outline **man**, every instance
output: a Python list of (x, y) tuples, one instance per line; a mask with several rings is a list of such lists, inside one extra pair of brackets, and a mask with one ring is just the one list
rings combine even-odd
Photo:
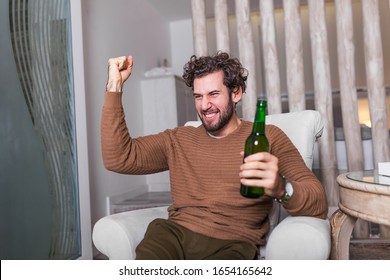
[[(269, 228), (268, 214), (275, 198), (283, 198), (286, 193), (286, 177), (293, 187), (293, 193), (289, 200), (284, 202), (284, 206), (291, 215), (302, 215), (325, 218), (327, 211), (327, 204), (323, 187), (312, 172), (308, 169), (296, 148), (280, 129), (272, 125), (267, 125), (266, 132), (270, 145), (270, 152), (259, 153), (243, 158), (244, 143), (252, 128), (252, 123), (240, 119), (237, 115), (235, 108), (246, 89), (247, 72), (237, 59), (230, 58), (228, 54), (220, 52), (213, 56), (198, 57), (192, 56), (189, 62), (185, 65), (183, 77), (187, 85), (193, 89), (196, 109), (203, 125), (199, 127), (181, 127), (170, 129), (155, 135), (150, 135), (133, 139), (128, 132), (121, 101), (123, 84), (131, 74), (133, 66), (132, 56), (109, 59), (108, 75), (102, 119), (102, 142), (103, 158), (106, 168), (113, 171), (128, 174), (146, 174), (169, 170), (173, 203), (168, 209), (169, 215), (168, 220), (158, 219), (150, 224), (143, 240), (136, 249), (137, 259), (255, 259), (258, 246), (263, 245)], [(246, 198), (240, 195), (240, 183), (254, 187), (264, 187), (266, 195), (257, 199)]]

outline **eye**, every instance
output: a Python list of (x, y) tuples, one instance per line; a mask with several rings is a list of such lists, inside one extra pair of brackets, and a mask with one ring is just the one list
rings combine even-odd
[(202, 98), (202, 96), (198, 94), (194, 94), (193, 96), (195, 100), (198, 100)]

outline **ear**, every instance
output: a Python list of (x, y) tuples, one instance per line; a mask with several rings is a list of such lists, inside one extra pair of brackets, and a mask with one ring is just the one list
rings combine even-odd
[(241, 100), (242, 96), (243, 92), (242, 94), (242, 89), (241, 87), (237, 87), (237, 88), (233, 90), (232, 95), (232, 100), (235, 104), (239, 102)]

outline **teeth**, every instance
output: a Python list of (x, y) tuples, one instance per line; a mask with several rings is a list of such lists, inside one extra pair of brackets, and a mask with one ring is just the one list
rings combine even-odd
[(211, 118), (215, 116), (217, 114), (215, 113), (207, 113), (209, 114), (205, 114), (206, 119), (207, 118)]

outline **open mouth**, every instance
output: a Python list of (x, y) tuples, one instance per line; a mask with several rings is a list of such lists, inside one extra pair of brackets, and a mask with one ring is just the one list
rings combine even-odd
[(217, 112), (208, 112), (203, 114), (205, 118), (205, 119), (210, 120), (214, 118), (217, 114)]

